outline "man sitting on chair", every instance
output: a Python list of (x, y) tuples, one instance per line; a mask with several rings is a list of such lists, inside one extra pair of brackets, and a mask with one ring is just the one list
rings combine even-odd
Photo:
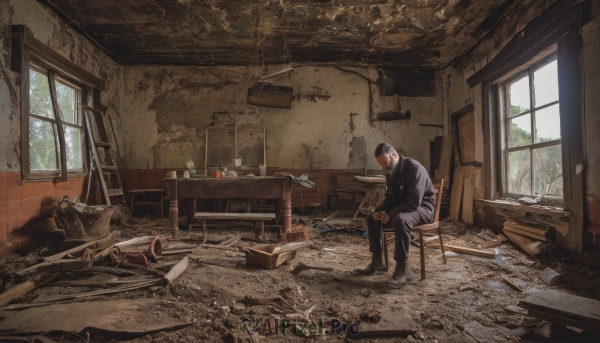
[(367, 217), (368, 234), (372, 261), (366, 268), (356, 270), (357, 274), (368, 275), (380, 272), (386, 272), (387, 268), (382, 261), (382, 227), (393, 228), (395, 233), (395, 240), (394, 259), (396, 263), (396, 268), (391, 278), (387, 280), (388, 284), (397, 286), (402, 285), (412, 280), (408, 265), (409, 250), (411, 237), (411, 231), (414, 225), (424, 224), (432, 221), (435, 207), (434, 202), (435, 191), (430, 178), (425, 168), (416, 160), (400, 155), (390, 144), (382, 143), (376, 147), (375, 154), (378, 163), (385, 172), (387, 190), (385, 198), (381, 204)]

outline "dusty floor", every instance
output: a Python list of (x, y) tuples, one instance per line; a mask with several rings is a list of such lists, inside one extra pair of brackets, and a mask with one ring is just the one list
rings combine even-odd
[[(320, 234), (322, 229), (314, 228), (310, 234), (312, 246), (298, 251), (294, 259), (273, 270), (266, 270), (246, 266), (244, 254), (236, 251), (199, 248), (189, 255), (190, 264), (187, 270), (173, 285), (89, 298), (90, 306), (96, 301), (117, 299), (158, 298), (172, 302), (167, 314), (182, 321), (198, 324), (178, 331), (154, 333), (130, 342), (250, 342), (250, 336), (241, 330), (241, 318), (268, 319), (274, 324), (274, 319), (302, 323), (324, 321), (324, 330), (330, 327), (332, 317), (343, 323), (360, 323), (389, 312), (404, 312), (413, 320), (419, 330), (414, 336), (385, 338), (362, 338), (366, 342), (399, 342), (420, 340), (426, 342), (476, 342), (461, 330), (467, 322), (477, 321), (485, 326), (513, 329), (524, 327), (533, 327), (542, 321), (515, 312), (518, 300), (548, 287), (538, 277), (540, 271), (546, 267), (518, 251), (512, 244), (505, 243), (495, 248), (496, 259), (488, 259), (453, 253), (443, 265), (439, 249), (426, 248), (426, 280), (420, 280), (419, 256), (417, 247), (411, 246), (410, 266), (415, 280), (400, 289), (390, 289), (385, 283), (395, 265), (391, 261), (389, 274), (364, 277), (354, 275), (353, 270), (369, 263), (368, 242), (360, 230), (336, 230)], [(579, 286), (578, 294), (598, 299), (600, 290), (598, 272), (588, 269), (578, 270), (574, 269), (567, 279)], [(485, 242), (478, 229), (469, 229), (444, 222), (444, 239), (476, 248)], [(349, 339), (340, 335), (293, 335), (289, 331), (284, 334), (260, 335), (261, 342), (306, 341), (340, 341)], [(118, 232), (124, 236), (132, 235), (157, 234), (166, 225), (166, 220), (138, 219), (132, 231), (128, 229)], [(23, 304), (39, 296), (87, 291), (92, 289), (53, 286), (49, 284), (16, 301)], [(249, 238), (253, 236), (253, 229), (209, 229), (208, 242), (220, 242), (239, 234)], [(598, 341), (596, 337), (575, 333), (565, 329), (553, 327), (553, 339), (557, 341), (582, 342)], [(525, 342), (549, 341), (531, 335), (512, 339), (509, 331), (508, 334), (500, 334), (489, 338), (490, 343), (517, 340)], [(290, 272), (300, 262), (313, 265), (333, 267), (333, 272), (306, 270), (296, 274)], [(179, 238), (192, 242), (202, 236), (201, 232), (195, 228), (191, 234), (186, 230), (180, 230)], [(248, 297), (269, 299), (275, 306), (265, 305), (249, 306), (244, 299)], [(502, 282), (502, 277), (508, 277), (525, 291), (521, 294)], [(242, 238), (236, 245), (257, 246), (266, 244)], [(180, 259), (184, 255), (164, 257), (163, 261)], [(296, 309), (296, 313), (283, 310), (288, 304)], [(94, 342), (112, 341), (108, 338), (95, 337)], [(276, 239), (276, 234), (267, 238)], [(572, 292), (572, 287), (564, 291)], [(310, 309), (308, 316), (303, 315)]]

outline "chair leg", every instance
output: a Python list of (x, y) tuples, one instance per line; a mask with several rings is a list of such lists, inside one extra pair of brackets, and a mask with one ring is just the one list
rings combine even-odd
[(443, 263), (446, 264), (447, 264), (446, 259), (444, 247), (442, 239), (442, 234), (441, 227), (438, 226), (438, 229), (439, 241), (442, 254)]
[(425, 256), (424, 252), (423, 235), (423, 231), (421, 230), (419, 230), (420, 250), (421, 273), (421, 280), (424, 280), (425, 278)]
[(206, 221), (207, 220), (203, 219), (203, 244), (206, 244), (207, 236), (207, 228)]
[(388, 253), (388, 243), (386, 239), (386, 235), (383, 231), (382, 234), (382, 244), (384, 256), (385, 264), (386, 268), (389, 268)]

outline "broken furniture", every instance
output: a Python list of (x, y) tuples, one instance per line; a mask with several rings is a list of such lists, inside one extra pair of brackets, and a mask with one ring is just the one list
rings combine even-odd
[[(436, 178), (432, 180), (436, 195), (436, 199), (433, 222), (427, 224), (417, 225), (413, 227), (412, 231), (418, 231), (419, 235), (420, 258), (421, 268), (421, 280), (425, 280), (425, 257), (424, 248), (425, 244), (423, 235), (424, 231), (428, 231), (437, 229), (439, 238), (440, 246), (442, 253), (443, 263), (446, 264), (446, 260), (444, 247), (442, 239), (442, 235), (441, 228), (439, 224), (439, 215), (443, 190), (443, 186), (444, 180), (442, 179)], [(386, 266), (388, 266), (388, 245), (395, 241), (395, 234), (393, 229), (389, 228), (382, 228), (383, 233), (382, 236), (382, 240)]]
[[(202, 220), (203, 224), (203, 242), (205, 245), (207, 238), (207, 229), (206, 220), (236, 220), (255, 221), (255, 237), (265, 240), (264, 221), (276, 219), (276, 215), (273, 213), (221, 213), (199, 212), (192, 217), (196, 220)], [(191, 232), (192, 224), (189, 224), (188, 228)]]
[[(135, 189), (127, 192), (132, 194), (131, 205), (131, 215), (134, 215), (135, 206), (160, 206), (160, 218), (164, 217), (163, 201), (164, 199), (164, 189)], [(146, 199), (148, 197), (156, 199), (153, 201)]]
[[(170, 202), (169, 217), (169, 229), (175, 238), (178, 228), (178, 198), (187, 198), (188, 206), (188, 213), (193, 214), (197, 213), (196, 208), (196, 198), (241, 198), (264, 199), (276, 199), (276, 205), (275, 212), (277, 224), (282, 225), (282, 232), (289, 232), (291, 228), (291, 176), (270, 176), (266, 177), (253, 177), (225, 178), (163, 179), (167, 190), (167, 198)], [(193, 215), (188, 215), (188, 225), (192, 225), (194, 220)]]
[(383, 199), (385, 192), (386, 185), (386, 181), (385, 177), (373, 176), (355, 176), (353, 177), (361, 183), (363, 188), (367, 188), (369, 189), (366, 194), (358, 208), (353, 218), (353, 220), (357, 218), (359, 211), (366, 215), (370, 214)]
[(311, 244), (311, 243), (307, 241), (297, 242), (284, 245), (279, 245), (279, 244), (254, 248), (244, 247), (240, 247), (240, 250), (246, 254), (246, 264), (258, 266), (268, 270), (274, 269), (276, 268), (286, 261), (294, 258), (297, 250), (305, 247)]

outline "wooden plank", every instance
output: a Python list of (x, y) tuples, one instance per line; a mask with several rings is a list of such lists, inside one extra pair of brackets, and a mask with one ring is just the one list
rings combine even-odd
[[(495, 254), (492, 252), (487, 251), (483, 250), (464, 247), (452, 245), (444, 244), (444, 249), (471, 255), (476, 256), (493, 259), (495, 258)], [(439, 242), (434, 244), (431, 243), (426, 246), (436, 248), (440, 248)]]
[(452, 155), (453, 135), (443, 136), (442, 148), (438, 173), (437, 177), (444, 179), (446, 186), (450, 184), (451, 173), (452, 167), (451, 163)]
[(522, 230), (518, 228), (514, 227), (509, 224), (505, 224), (503, 229), (506, 231), (514, 233), (531, 238), (544, 242), (548, 241), (548, 240), (545, 236), (541, 235), (528, 231)]
[(473, 180), (474, 179), (465, 177), (464, 182), (464, 186), (462, 206), (462, 221), (467, 224), (473, 224), (473, 193), (474, 189)]
[(474, 115), (474, 111), (470, 111), (462, 115), (457, 118), (458, 140), (460, 152), (461, 161), (463, 165), (469, 164), (475, 161), (475, 138)]
[(36, 277), (26, 281), (18, 285), (13, 286), (0, 295), (0, 306), (3, 306), (15, 299), (26, 294), (30, 291), (47, 283), (51, 281), (60, 275), (60, 273), (54, 273), (50, 274), (40, 274)]
[(451, 220), (456, 221), (460, 220), (460, 212), (462, 197), (464, 176), (461, 168), (456, 168), (454, 172), (454, 177), (452, 189), (451, 193), (450, 210), (450, 216)]
[(203, 212), (199, 212), (194, 215), (194, 219), (219, 219), (242, 220), (268, 220), (275, 219), (276, 215), (273, 213), (217, 213)]
[(528, 309), (528, 315), (537, 318), (556, 324), (563, 326), (569, 326), (581, 329), (600, 335), (600, 325), (598, 325), (570, 318), (566, 318), (545, 312), (531, 309)]
[(562, 141), (562, 159), (563, 169), (564, 201), (565, 209), (571, 210), (574, 214), (571, 218), (568, 235), (564, 238), (566, 247), (578, 253), (582, 253), (584, 232), (585, 206), (585, 185), (583, 181), (585, 160), (584, 152), (585, 152), (582, 116), (582, 79), (581, 52), (583, 44), (578, 25), (573, 25), (566, 34), (558, 39), (557, 55), (559, 60), (558, 69), (559, 94), (560, 126)]
[(525, 299), (519, 301), (519, 306), (529, 309), (545, 312), (562, 317), (600, 325), (600, 301), (592, 299), (564, 293), (556, 290), (549, 289), (529, 296)]
[(99, 250), (104, 249), (112, 245), (114, 241), (112, 234), (108, 236), (92, 242), (81, 245), (60, 253), (50, 256), (44, 258), (44, 260), (50, 262), (57, 261), (70, 254), (75, 254), (79, 253), (88, 248)]
[(511, 241), (527, 254), (535, 258), (537, 253), (538, 254), (541, 252), (538, 246), (541, 242), (532, 239), (509, 231), (504, 231), (504, 233), (509, 239)]
[(509, 220), (505, 221), (504, 225), (506, 226), (507, 225), (517, 229), (529, 232), (534, 233), (541, 236), (545, 236), (546, 234), (549, 230), (547, 229), (544, 230), (528, 226), (529, 225), (522, 225), (513, 221)]

